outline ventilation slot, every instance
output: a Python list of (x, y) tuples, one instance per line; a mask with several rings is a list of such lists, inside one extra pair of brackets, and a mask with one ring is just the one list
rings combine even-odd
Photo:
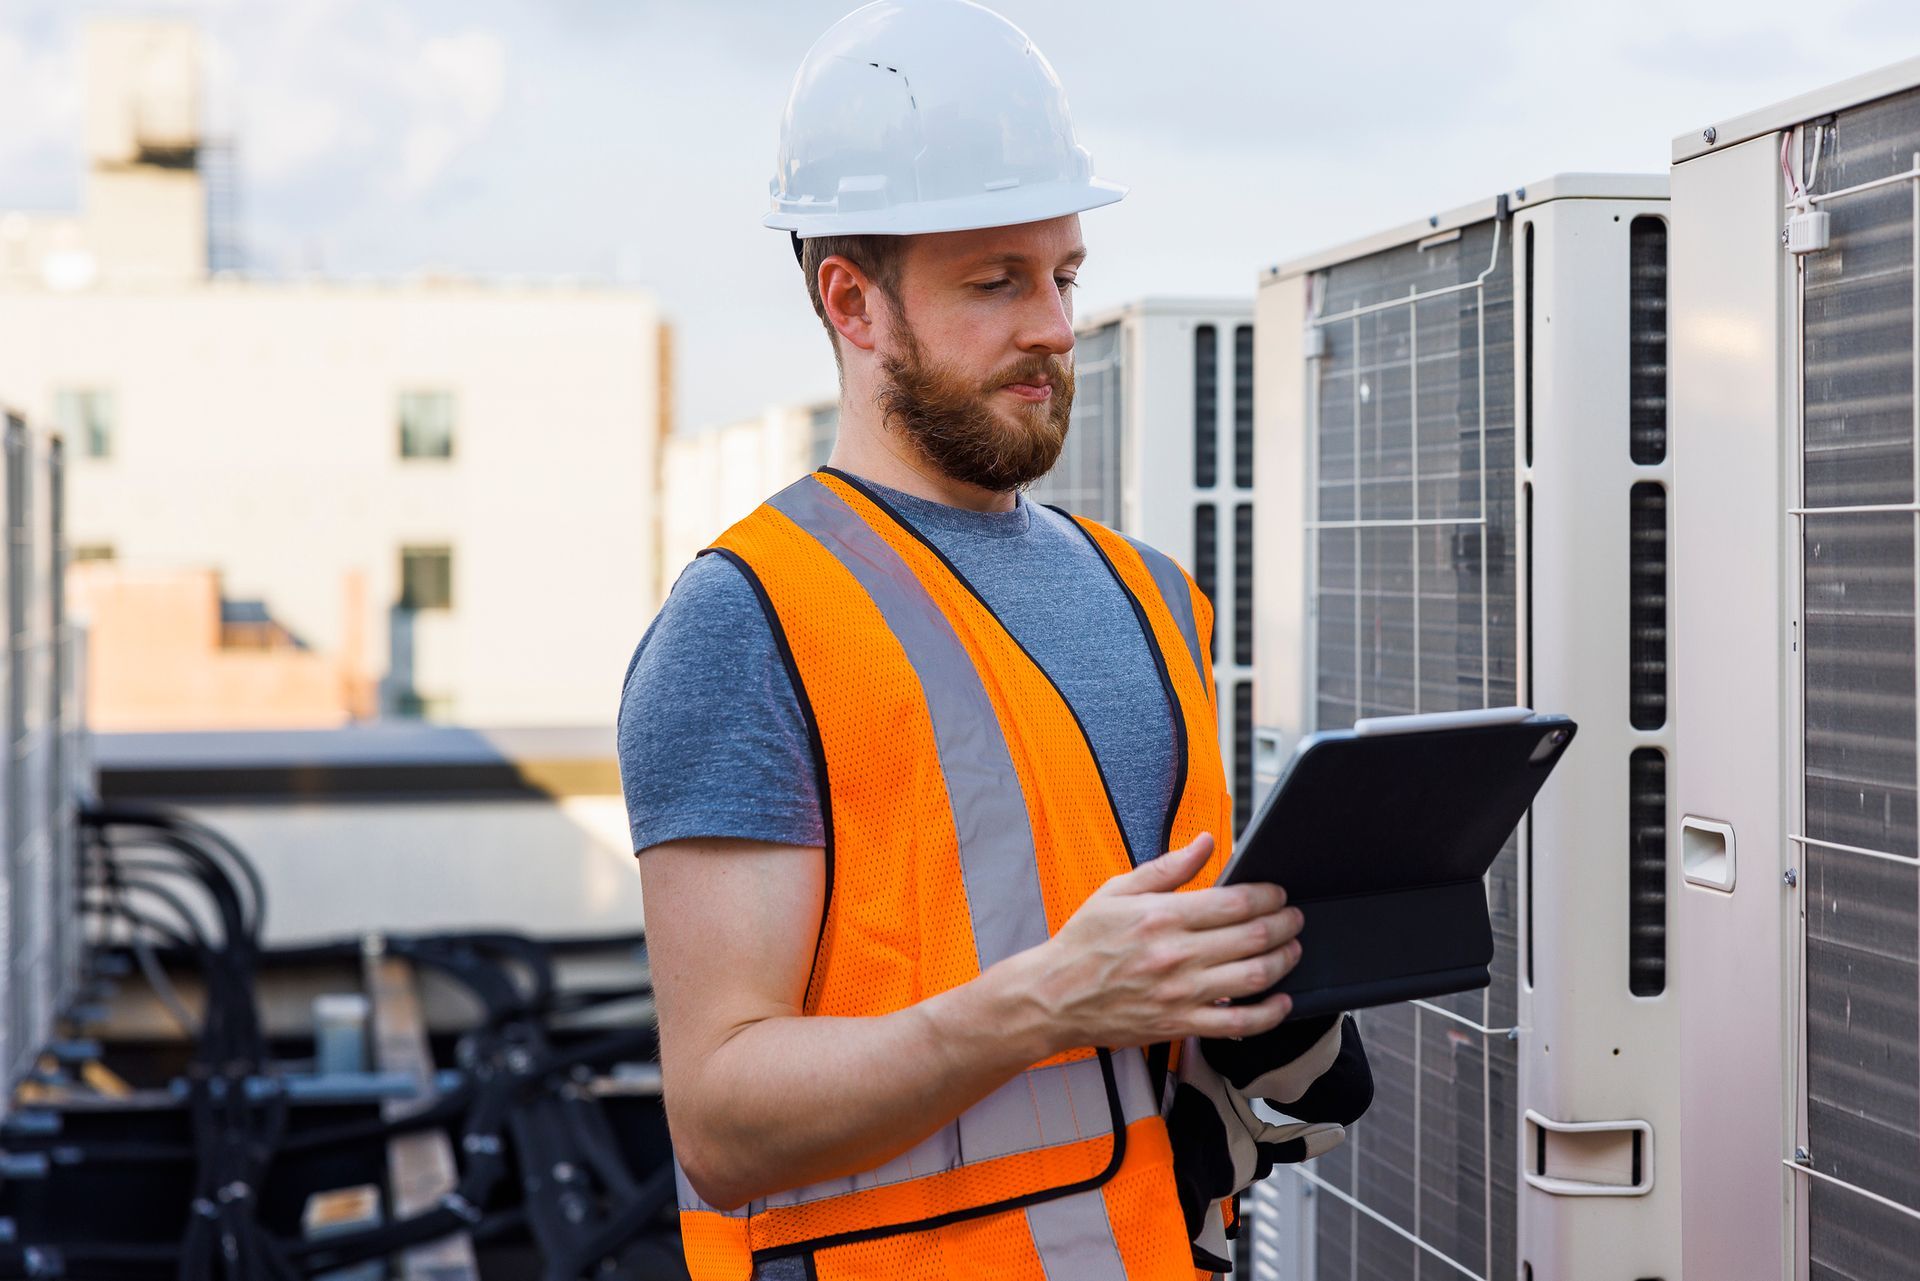
[(1234, 330), (1234, 483), (1241, 488), (1251, 488), (1254, 483), (1253, 456), (1253, 330), (1251, 325), (1240, 325)]
[[(1193, 572), (1197, 585), (1210, 602), (1217, 604), (1218, 567), (1217, 563), (1218, 543), (1217, 507), (1211, 503), (1199, 503), (1194, 510), (1193, 546), (1194, 550)], [(1210, 629), (1209, 642), (1211, 649), (1210, 657), (1217, 660), (1218, 648), (1217, 628)]]
[(1666, 493), (1664, 486), (1653, 481), (1634, 484), (1630, 492), (1630, 716), (1634, 729), (1653, 730), (1662, 727), (1667, 721), (1667, 589), (1668, 567)]
[(1531, 468), (1534, 454), (1534, 323), (1536, 309), (1534, 260), (1535, 240), (1535, 225), (1530, 221), (1525, 226), (1523, 272), (1524, 306), (1524, 388), (1523, 399), (1524, 461)]
[(1630, 841), (1629, 926), (1629, 987), (1633, 996), (1648, 997), (1660, 995), (1665, 987), (1667, 905), (1666, 900), (1667, 786), (1665, 753), (1652, 747), (1633, 750), (1629, 764)]
[(1630, 443), (1631, 461), (1642, 466), (1662, 463), (1667, 454), (1667, 225), (1659, 218), (1644, 216), (1633, 219), (1630, 229), (1630, 340), (1631, 380)]
[(1253, 662), (1253, 509), (1251, 504), (1241, 503), (1234, 507), (1233, 579), (1234, 583), (1234, 663), (1250, 667)]
[(1252, 682), (1243, 680), (1235, 683), (1233, 689), (1233, 751), (1234, 773), (1232, 783), (1234, 799), (1234, 834), (1238, 836), (1253, 813), (1253, 762), (1254, 756), (1253, 733)]
[(1213, 488), (1218, 482), (1218, 372), (1217, 331), (1213, 325), (1200, 325), (1194, 331), (1194, 416), (1193, 427), (1194, 453), (1194, 483), (1197, 488)]

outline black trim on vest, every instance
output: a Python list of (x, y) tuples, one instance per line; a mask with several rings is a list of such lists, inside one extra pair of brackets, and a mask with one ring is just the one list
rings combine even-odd
[[(1111, 558), (1090, 531), (1070, 514), (1057, 506), (1047, 505), (1084, 537), (1105, 565), (1133, 609), (1155, 664), (1172, 717), (1176, 747), (1176, 779), (1162, 829), (1161, 852), (1169, 851), (1178, 810), (1186, 788), (1190, 766), (1190, 754), (1183, 706), (1171, 679), (1170, 671), (1143, 605), (1125, 582)], [(1163, 1098), (1172, 1052), (1172, 1042), (1152, 1044), (1148, 1052), (1149, 1079), (1156, 1101)], [(1170, 610), (1172, 603), (1162, 601)]]
[[(1143, 605), (1122, 577), (1107, 552), (1087, 529), (1069, 513), (1056, 506), (1048, 505), (1048, 509), (1059, 514), (1084, 537), (1105, 565), (1132, 608), (1152, 656), (1172, 718), (1176, 751), (1176, 772), (1175, 783), (1162, 829), (1161, 848), (1155, 855), (1169, 851), (1173, 828), (1188, 779), (1190, 765), (1188, 740), (1183, 706), (1172, 681), (1168, 666)], [(1172, 603), (1162, 601), (1170, 610)]]
[(719, 554), (739, 570), (755, 594), (766, 618), (775, 644), (793, 689), (807, 732), (822, 820), (825, 863), (825, 883), (820, 924), (808, 980), (809, 992), (818, 966), (834, 888), (835, 848), (829, 774), (818, 724), (783, 625), (759, 577), (741, 556), (729, 549), (712, 547), (698, 554)]
[(1101, 1172), (1085, 1180), (976, 1207), (952, 1211), (915, 1221), (835, 1234), (751, 1252), (754, 1264), (916, 1231), (928, 1231), (977, 1218), (1022, 1208), (1101, 1188), (1115, 1176), (1123, 1162), (1126, 1148), (1126, 1124), (1110, 1050), (1097, 1049), (1114, 1129), (1110, 1162)]
[(1120, 817), (1112, 789), (1078, 714), (1052, 677), (1011, 631), (980, 592), (937, 546), (862, 480), (836, 468), (824, 466), (816, 470), (845, 482), (878, 507), (936, 557), (961, 586), (968, 591), (1053, 689), (1075, 723), (1100, 782), (1129, 866), (1137, 865), (1133, 851)]

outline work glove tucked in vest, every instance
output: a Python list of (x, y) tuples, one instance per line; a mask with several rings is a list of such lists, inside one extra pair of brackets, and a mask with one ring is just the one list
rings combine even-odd
[[(1173, 1150), (1175, 1178), (1197, 1269), (1230, 1272), (1232, 1252), (1222, 1204), (1268, 1174), (1276, 1164), (1305, 1162), (1342, 1143), (1346, 1128), (1363, 1114), (1372, 1100), (1372, 1076), (1356, 1024), (1350, 1015), (1330, 1015), (1282, 1023), (1267, 1033), (1241, 1040), (1188, 1040), (1181, 1049), (1167, 1121)], [(1288, 1119), (1282, 1123), (1270, 1122), (1253, 1111), (1254, 1098)]]

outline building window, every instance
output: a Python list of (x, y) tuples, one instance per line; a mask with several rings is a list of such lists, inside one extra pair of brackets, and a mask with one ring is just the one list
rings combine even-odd
[(435, 721), (451, 721), (454, 717), (454, 704), (450, 697), (439, 697), (422, 695), (415, 691), (405, 691), (397, 695), (394, 704), (395, 714), (402, 717)]
[(98, 389), (61, 389), (56, 394), (54, 412), (57, 429), (84, 457), (105, 459), (111, 456), (115, 422), (115, 400), (112, 392)]
[(408, 391), (400, 393), (398, 400), (399, 444), (401, 458), (452, 458), (455, 409), (454, 394), (446, 391)]
[(399, 605), (404, 610), (415, 611), (452, 608), (452, 553), (450, 547), (405, 547), (401, 553), (401, 591)]

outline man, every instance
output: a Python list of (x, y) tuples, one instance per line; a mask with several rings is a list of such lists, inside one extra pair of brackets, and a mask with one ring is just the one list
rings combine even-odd
[[(841, 370), (841, 427), (828, 468), (781, 491), (688, 567), (635, 655), (623, 693), (619, 751), (640, 867), (688, 1264), (696, 1280), (784, 1277), (1184, 1278), (1227, 1247), (1193, 1244), (1255, 1159), (1298, 1159), (1336, 1140), (1352, 1088), (1331, 1105), (1322, 1077), (1358, 1052), (1349, 1025), (1279, 1030), (1289, 998), (1266, 993), (1298, 960), (1301, 918), (1275, 886), (1210, 887), (1227, 854), (1231, 808), (1217, 748), (1206, 599), (1166, 557), (1020, 496), (1058, 457), (1072, 400), (1072, 289), (1086, 255), (1077, 215), (1125, 193), (1092, 177), (1052, 70), (1017, 28), (965, 0), (872, 4), (841, 21), (806, 55), (787, 111), (770, 225), (790, 232)], [(1281, 1067), (1300, 1125), (1265, 1128), (1227, 1085)], [(1240, 1038), (1238, 1067), (1212, 1074), (1187, 1038)], [(1203, 1134), (1177, 1163), (1163, 1111)]]

